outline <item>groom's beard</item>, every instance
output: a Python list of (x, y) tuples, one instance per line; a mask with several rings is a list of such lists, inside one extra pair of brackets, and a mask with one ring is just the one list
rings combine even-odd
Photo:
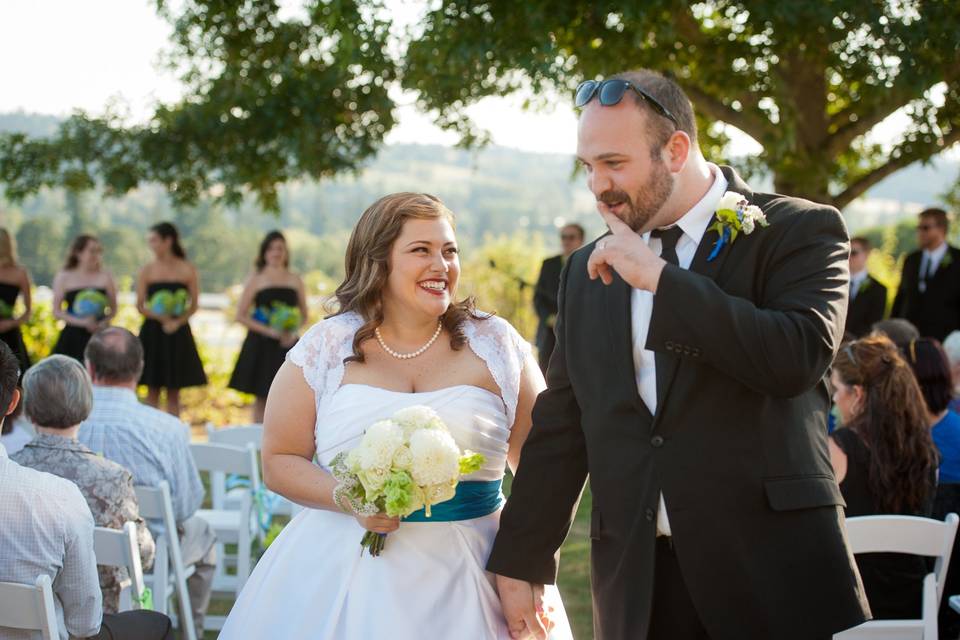
[(674, 182), (669, 170), (664, 162), (658, 158), (652, 165), (651, 173), (645, 183), (634, 196), (630, 196), (624, 191), (617, 189), (612, 189), (602, 192), (597, 200), (602, 203), (609, 205), (617, 203), (625, 204), (625, 210), (621, 218), (632, 230), (638, 233), (644, 230), (653, 218), (662, 208), (673, 192)]

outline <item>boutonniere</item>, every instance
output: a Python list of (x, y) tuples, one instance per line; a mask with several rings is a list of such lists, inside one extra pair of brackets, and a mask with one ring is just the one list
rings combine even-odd
[(757, 226), (765, 227), (769, 224), (762, 210), (755, 205), (750, 205), (742, 194), (728, 190), (720, 200), (716, 213), (716, 222), (707, 230), (715, 230), (719, 237), (707, 259), (709, 261), (714, 260), (725, 245), (733, 243), (739, 234), (750, 235)]
[(869, 277), (866, 277), (860, 284), (857, 290), (858, 295), (864, 292), (871, 287), (871, 281)]
[(953, 257), (948, 249), (941, 260), (937, 269), (938, 273), (942, 269), (947, 269), (953, 261)]

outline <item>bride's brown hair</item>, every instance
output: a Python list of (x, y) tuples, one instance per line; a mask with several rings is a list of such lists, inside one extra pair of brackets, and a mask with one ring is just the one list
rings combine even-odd
[[(375, 329), (383, 323), (382, 293), (389, 275), (388, 259), (393, 245), (407, 220), (414, 219), (426, 220), (445, 219), (454, 227), (454, 218), (449, 209), (435, 196), (421, 193), (402, 192), (385, 196), (372, 204), (362, 215), (351, 233), (345, 256), (345, 279), (335, 290), (335, 298), (338, 308), (334, 315), (356, 312), (363, 318), (364, 323), (357, 331), (353, 340), (353, 354), (344, 361), (364, 362), (364, 357), (360, 347), (365, 341), (373, 338)], [(474, 298), (469, 297), (459, 302), (452, 302), (441, 317), (442, 324), (451, 336), (450, 345), (455, 350), (461, 349), (467, 342), (463, 327), (464, 322), (470, 318), (483, 319), (476, 311)]]

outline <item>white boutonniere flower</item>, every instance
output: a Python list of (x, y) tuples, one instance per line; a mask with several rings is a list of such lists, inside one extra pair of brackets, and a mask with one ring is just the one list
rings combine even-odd
[(715, 259), (723, 247), (727, 244), (732, 244), (740, 233), (747, 235), (753, 233), (757, 226), (765, 227), (769, 224), (764, 214), (760, 208), (754, 205), (750, 205), (742, 194), (728, 190), (720, 199), (716, 212), (716, 222), (707, 230), (716, 230), (719, 236), (707, 260), (711, 261)]

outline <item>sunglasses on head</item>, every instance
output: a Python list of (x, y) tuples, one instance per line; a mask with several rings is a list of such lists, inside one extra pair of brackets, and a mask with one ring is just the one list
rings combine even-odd
[(621, 101), (628, 88), (632, 89), (658, 113), (672, 122), (676, 128), (681, 129), (676, 117), (654, 97), (629, 81), (621, 79), (608, 79), (603, 81), (587, 80), (580, 84), (576, 90), (574, 103), (576, 108), (582, 108), (598, 95), (601, 106), (614, 106)]

